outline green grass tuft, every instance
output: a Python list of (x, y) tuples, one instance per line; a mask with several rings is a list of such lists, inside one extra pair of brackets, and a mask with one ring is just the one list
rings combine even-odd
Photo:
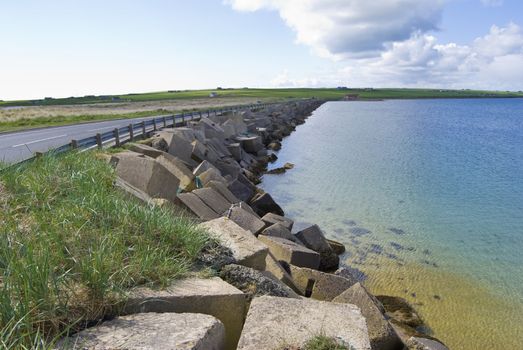
[(303, 345), (303, 350), (351, 350), (346, 346), (341, 344), (334, 339), (330, 337), (323, 335), (317, 335), (306, 342), (304, 346)]
[(79, 327), (115, 313), (115, 306), (124, 299), (126, 290), (137, 285), (153, 285), (164, 286), (188, 273), (195, 259), (208, 241), (208, 236), (196, 227), (189, 219), (177, 217), (169, 210), (145, 205), (114, 188), (115, 175), (111, 166), (91, 153), (71, 153), (61, 156), (45, 156), (27, 164), (9, 168), (0, 173), (0, 338), (0, 348), (43, 348), (45, 341), (58, 335), (70, 327)]

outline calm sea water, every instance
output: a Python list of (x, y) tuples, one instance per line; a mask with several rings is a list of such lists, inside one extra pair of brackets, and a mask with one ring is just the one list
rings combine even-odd
[(417, 306), (435, 333), (455, 349), (475, 349), (478, 345), (502, 349), (523, 349), (523, 169), (523, 99), (476, 99), (472, 100), (405, 100), (374, 102), (330, 102), (323, 105), (294, 133), (284, 140), (275, 168), (291, 161), (296, 167), (283, 175), (265, 175), (262, 185), (298, 223), (297, 228), (317, 222), (329, 236), (343, 241), (350, 248), (344, 258), (346, 263), (363, 271), (368, 275), (367, 283), (375, 292), (394, 294), (405, 297)]

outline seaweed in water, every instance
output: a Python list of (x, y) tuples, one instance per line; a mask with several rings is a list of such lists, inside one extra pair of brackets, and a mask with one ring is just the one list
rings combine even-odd
[(387, 229), (391, 232), (398, 235), (403, 235), (407, 233), (403, 230), (398, 228), (390, 227), (392, 228)]
[(390, 242), (390, 245), (395, 249), (398, 251), (404, 250), (405, 248), (401, 244), (394, 242)]
[(383, 247), (381, 245), (377, 244), (371, 244), (370, 247), (370, 252), (374, 253), (375, 254), (382, 254), (383, 252)]
[(345, 231), (341, 228), (335, 228), (333, 231), (338, 234), (343, 234), (344, 232)]
[(372, 233), (371, 232), (371, 231), (367, 229), (359, 227), (354, 227), (350, 229), (350, 232), (356, 236), (361, 236)]
[(353, 220), (346, 219), (342, 221), (342, 223), (348, 226), (352, 227), (357, 225), (357, 223)]

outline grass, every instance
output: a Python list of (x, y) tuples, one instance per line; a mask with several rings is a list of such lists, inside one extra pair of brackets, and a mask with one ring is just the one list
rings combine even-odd
[(334, 339), (330, 337), (323, 335), (317, 335), (306, 342), (304, 346), (303, 345), (303, 350), (351, 350), (346, 346), (341, 344)]
[(72, 328), (76, 329), (115, 313), (117, 305), (124, 300), (126, 290), (139, 285), (153, 285), (164, 286), (190, 272), (195, 259), (208, 241), (208, 236), (187, 219), (175, 216), (167, 209), (146, 206), (112, 187), (115, 176), (112, 167), (92, 153), (71, 153), (61, 156), (45, 156), (29, 163), (0, 171), (0, 345), (2, 349), (49, 348), (53, 339)]

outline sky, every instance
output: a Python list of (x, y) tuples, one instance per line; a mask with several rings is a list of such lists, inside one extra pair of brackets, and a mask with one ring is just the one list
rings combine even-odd
[(26, 99), (172, 90), (226, 87), (409, 87), (468, 88), (523, 91), (523, 0), (194, 0), (0, 0), (0, 100)]

